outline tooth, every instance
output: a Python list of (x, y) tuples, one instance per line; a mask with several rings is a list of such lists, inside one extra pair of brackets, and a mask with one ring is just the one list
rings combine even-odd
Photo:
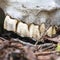
[(19, 21), (17, 28), (17, 32), (20, 36), (24, 37), (28, 37), (29, 36), (28, 25), (24, 23), (20, 22)]
[(41, 24), (40, 28), (40, 32), (42, 35), (45, 31), (45, 24), (43, 24), (45, 23)]
[(4, 23), (4, 29), (6, 29), (6, 30), (15, 32), (16, 31), (16, 27), (17, 21), (18, 20), (12, 19), (8, 16), (6, 16)]
[(53, 30), (53, 35), (57, 34), (56, 33), (56, 30), (54, 25)]
[(34, 39), (39, 40), (40, 36), (39, 27), (38, 25), (31, 24), (29, 29), (30, 37)]
[(52, 25), (47, 31), (47, 35), (50, 37), (52, 37)]

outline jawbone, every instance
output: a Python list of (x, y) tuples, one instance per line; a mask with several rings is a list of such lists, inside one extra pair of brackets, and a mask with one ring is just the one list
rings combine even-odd
[[(31, 0), (21, 0), (23, 1), (19, 0), (8, 0), (10, 1), (6, 0), (2, 0), (4, 1), (1, 1), (0, 7), (4, 10), (5, 14), (7, 15), (7, 14), (18, 21), (21, 21), (28, 25), (32, 24), (36, 25), (36, 24), (40, 26), (43, 22), (46, 26), (47, 27), (49, 25), (60, 25), (60, 7), (59, 3), (60, 1), (58, 0), (59, 1), (53, 0), (44, 0), (46, 1), (42, 0), (33, 0), (35, 1)], [(49, 36), (52, 36), (50, 34), (52, 33), (50, 31)], [(16, 21), (15, 24), (17, 23)], [(51, 31), (50, 28), (49, 30)], [(41, 35), (41, 30), (40, 33)], [(15, 31), (14, 29), (13, 31)], [(7, 29), (7, 28), (6, 27), (6, 29)], [(39, 29), (40, 29), (40, 28), (39, 27)], [(43, 27), (43, 29), (44, 29), (44, 28)], [(23, 31), (24, 31), (24, 30), (23, 29)], [(48, 34), (48, 33), (47, 32), (47, 34)]]
[[(34, 39), (35, 40), (40, 40), (41, 34), (42, 36), (45, 32), (46, 30), (46, 26), (43, 22), (41, 25), (33, 24), (35, 23), (29, 24), (27, 24), (21, 21), (19, 21), (15, 19), (9, 18), (11, 17), (7, 15), (5, 18), (4, 23), (4, 29), (6, 29), (8, 31), (12, 31), (23, 37), (29, 37)], [(56, 35), (56, 26), (50, 26), (47, 30), (46, 34), (44, 34), (50, 37), (53, 37), (51, 36)]]

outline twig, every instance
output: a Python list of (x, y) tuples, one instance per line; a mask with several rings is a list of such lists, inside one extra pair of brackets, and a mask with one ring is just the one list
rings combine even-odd
[(48, 49), (56, 47), (57, 46), (53, 44), (52, 46), (47, 47), (41, 50), (43, 51), (48, 50)]
[(47, 46), (48, 47), (54, 44), (51, 43), (46, 43), (38, 46), (38, 50), (43, 47)]
[(1, 37), (0, 38), (1, 40), (5, 41), (7, 40)]
[(44, 55), (55, 54), (60, 52), (58, 51), (47, 51), (49, 52), (45, 51), (43, 52), (39, 52), (33, 53), (37, 56)]
[(41, 41), (46, 34), (47, 31), (50, 26), (49, 26), (45, 31), (40, 37), (40, 39), (36, 41), (35, 45), (37, 45), (39, 41)]
[(24, 45), (35, 46), (33, 44), (26, 42), (28, 43), (21, 41), (23, 40), (11, 38), (11, 42), (12, 41), (18, 42)]

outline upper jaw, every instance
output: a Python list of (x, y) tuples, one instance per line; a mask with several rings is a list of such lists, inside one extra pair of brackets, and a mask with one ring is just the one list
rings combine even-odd
[(48, 27), (47, 32), (46, 29), (46, 26), (43, 22), (41, 25), (33, 24), (34, 23), (30, 24), (27, 24), (22, 22), (15, 19), (13, 19), (8, 16), (7, 15), (4, 21), (4, 29), (9, 30), (7, 31), (12, 31), (23, 37), (28, 37), (32, 38), (36, 40), (40, 40), (41, 34), (42, 36), (45, 32), (45, 30), (46, 32), (46, 34), (47, 35), (50, 37), (53, 37), (53, 35), (56, 35), (56, 27), (54, 26), (49, 26), (49, 29)]

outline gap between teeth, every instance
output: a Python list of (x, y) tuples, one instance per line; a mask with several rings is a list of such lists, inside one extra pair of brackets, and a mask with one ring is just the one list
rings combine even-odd
[[(43, 23), (39, 26), (40, 25), (36, 25), (32, 23), (33, 24), (27, 25), (27, 24), (20, 21), (20, 23), (18, 20), (14, 19), (12, 19), (7, 15), (4, 21), (4, 29), (6, 29), (8, 31), (12, 31), (23, 37), (30, 37), (34, 39), (39, 40), (41, 35), (45, 32), (46, 28), (45, 24)], [(46, 36), (47, 34), (50, 38), (51, 37), (56, 34), (56, 30), (54, 25), (54, 27), (50, 26), (50, 27), (47, 31)]]

